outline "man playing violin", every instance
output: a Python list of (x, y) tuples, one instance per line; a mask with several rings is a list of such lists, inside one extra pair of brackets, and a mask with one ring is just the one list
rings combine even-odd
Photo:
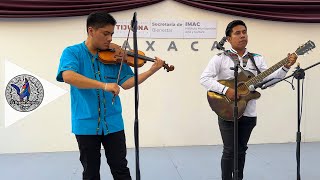
[[(229, 42), (232, 48), (226, 52), (236, 54), (241, 66), (246, 70), (251, 72), (255, 75), (268, 69), (265, 60), (261, 55), (249, 52), (246, 47), (248, 42), (247, 28), (244, 22), (240, 20), (236, 20), (229, 23), (226, 28), (225, 33), (228, 42)], [(239, 99), (239, 95), (235, 98), (234, 89), (226, 86), (218, 82), (218, 80), (225, 80), (234, 78), (234, 71), (229, 68), (234, 67), (234, 62), (224, 53), (216, 55), (210, 60), (208, 65), (203, 72), (200, 79), (200, 83), (209, 91), (212, 91), (224, 95), (231, 100)], [(243, 114), (239, 119), (238, 140), (239, 147), (238, 156), (238, 179), (242, 180), (245, 161), (246, 151), (248, 149), (247, 145), (252, 131), (256, 124), (257, 117), (256, 110), (256, 101), (250, 99)], [(234, 145), (233, 139), (234, 135), (234, 130), (233, 128), (234, 122), (225, 120), (218, 116), (218, 122), (223, 144), (223, 152), (221, 160), (222, 180), (233, 180), (233, 167)], [(267, 77), (267, 79), (275, 78), (269, 84), (284, 77), (291, 66), (296, 62), (297, 56), (293, 54), (288, 54), (288, 63), (283, 66)]]
[[(84, 169), (83, 176), (83, 180), (100, 180), (100, 155), (101, 144), (103, 145), (108, 164), (114, 179), (119, 180), (131, 180), (129, 169), (127, 166), (126, 153), (127, 154), (121, 104), (119, 96), (120, 86), (126, 90), (134, 87), (134, 75), (130, 67), (126, 64), (122, 64), (121, 72), (117, 84), (118, 72), (120, 68), (120, 64), (103, 64), (98, 60), (98, 50), (107, 50), (112, 40), (116, 21), (109, 13), (100, 11), (92, 13), (87, 17), (87, 39), (82, 43), (67, 47), (63, 52), (61, 57), (56, 80), (62, 82), (66, 82), (70, 85), (72, 124), (72, 130), (77, 140), (80, 153), (80, 160)], [(140, 84), (160, 69), (164, 65), (164, 61), (155, 57), (155, 61), (150, 69), (138, 75), (138, 83)], [(114, 103), (111, 101), (115, 95)]]

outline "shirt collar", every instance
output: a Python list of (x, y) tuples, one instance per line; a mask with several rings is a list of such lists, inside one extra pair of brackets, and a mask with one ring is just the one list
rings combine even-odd
[[(240, 57), (237, 52), (238, 51), (234, 50), (231, 46), (230, 50), (231, 52), (236, 54)], [(245, 57), (248, 53), (248, 51), (246, 47), (245, 52), (241, 58)]]
[(87, 41), (83, 41), (83, 43), (81, 44), (83, 48), (84, 48), (87, 53), (93, 57), (95, 57), (99, 55), (97, 54), (92, 54), (89, 50), (85, 43)]

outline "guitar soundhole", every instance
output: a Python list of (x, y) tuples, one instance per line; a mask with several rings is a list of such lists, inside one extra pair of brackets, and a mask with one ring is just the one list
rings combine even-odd
[(239, 83), (238, 88), (239, 94), (242, 95), (246, 95), (250, 92), (249, 91), (245, 84), (243, 83)]

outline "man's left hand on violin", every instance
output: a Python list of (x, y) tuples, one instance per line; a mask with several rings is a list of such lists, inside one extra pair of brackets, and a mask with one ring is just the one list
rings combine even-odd
[(153, 64), (150, 69), (151, 72), (154, 73), (159, 70), (159, 69), (163, 67), (164, 63), (164, 61), (157, 57), (156, 56)]

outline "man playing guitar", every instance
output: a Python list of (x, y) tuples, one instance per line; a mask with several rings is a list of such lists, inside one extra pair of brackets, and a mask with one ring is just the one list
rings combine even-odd
[[(268, 69), (265, 60), (261, 55), (249, 52), (246, 48), (248, 41), (247, 27), (243, 21), (239, 20), (236, 20), (229, 23), (226, 29), (225, 33), (227, 40), (231, 45), (231, 49), (226, 52), (236, 55), (242, 67), (256, 76), (260, 71), (263, 72)], [(222, 95), (227, 99), (233, 101), (236, 99), (234, 89), (219, 82), (219, 80), (226, 80), (234, 78), (234, 71), (229, 68), (234, 67), (234, 63), (227, 54), (221, 53), (213, 57), (203, 72), (200, 79), (200, 83), (205, 87), (207, 91), (212, 91)], [(239, 175), (238, 179), (243, 180), (243, 172), (247, 147), (248, 142), (252, 131), (256, 124), (257, 117), (256, 110), (256, 103), (255, 99), (248, 101), (241, 117), (239, 119), (239, 127), (238, 131), (239, 135), (239, 151), (238, 157)], [(233, 156), (234, 152), (233, 139), (233, 129), (234, 123), (228, 119), (224, 119), (220, 116), (218, 116), (218, 121), (223, 143), (223, 153), (221, 161), (222, 180), (232, 180), (233, 172)], [(276, 80), (285, 76), (289, 69), (296, 61), (298, 55), (289, 53), (284, 65), (268, 76), (265, 80), (273, 78)], [(237, 99), (241, 98), (241, 91)], [(272, 83), (273, 81), (268, 82)]]

